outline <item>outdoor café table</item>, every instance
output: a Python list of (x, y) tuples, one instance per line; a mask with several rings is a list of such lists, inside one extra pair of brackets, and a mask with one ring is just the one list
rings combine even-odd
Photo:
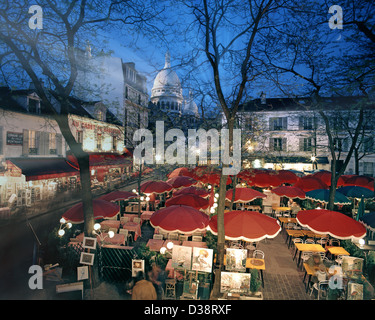
[[(265, 261), (264, 259), (254, 258), (251, 257), (246, 259), (246, 269), (256, 269), (260, 271), (262, 281), (262, 285), (264, 288), (264, 281), (263, 274), (263, 270), (265, 270)], [(226, 265), (226, 255), (224, 255), (224, 265)], [(214, 263), (216, 262), (216, 256), (215, 254)]]
[(283, 228), (284, 223), (291, 223), (298, 224), (297, 220), (296, 218), (284, 217), (278, 217), (278, 219), (281, 223), (281, 227)]
[(132, 222), (134, 218), (138, 217), (138, 214), (134, 214), (124, 213), (123, 216), (124, 217), (130, 218), (127, 220)]
[(349, 256), (350, 254), (350, 253), (346, 251), (343, 247), (333, 246), (327, 246), (326, 249), (332, 256), (345, 255)]
[(164, 243), (164, 240), (160, 239), (149, 239), (149, 240), (146, 245), (152, 251), (160, 251), (160, 250)]
[(151, 217), (155, 211), (143, 211), (141, 215), (141, 221), (143, 224), (143, 221), (150, 220)]
[(134, 237), (135, 242), (137, 240), (138, 236), (141, 236), (141, 224), (139, 223), (129, 221), (123, 224), (122, 223), (122, 228), (125, 229), (126, 229), (131, 232), (134, 232), (135, 236)]
[(302, 235), (302, 237), (306, 235), (305, 234), (304, 230), (290, 229), (285, 229), (287, 235), (285, 243), (289, 244), (288, 245), (288, 247), (289, 249), (293, 238), (298, 237)]
[(114, 235), (111, 239), (108, 235), (108, 233), (101, 233), (101, 235), (98, 235), (97, 238), (98, 243), (106, 244), (107, 243), (115, 245), (121, 245), (125, 246), (125, 236), (122, 234), (114, 234)]
[(291, 211), (291, 208), (289, 207), (272, 207), (273, 211), (275, 211), (275, 213), (278, 213)]
[(314, 252), (325, 252), (326, 250), (319, 244), (309, 244), (299, 243), (295, 243), (295, 253), (293, 257), (293, 260), (295, 260), (298, 250), (299, 252), (298, 260), (297, 262), (297, 266), (301, 265), (300, 264), (301, 256), (302, 252), (307, 251)]
[(207, 246), (206, 242), (192, 241), (183, 241), (182, 246), (199, 247), (203, 248), (207, 248)]
[(120, 221), (118, 220), (105, 220), (100, 223), (100, 224), (103, 229), (103, 227), (114, 228), (119, 229), (120, 225)]
[[(303, 263), (303, 265), (305, 272), (304, 276), (303, 281), (305, 284), (306, 292), (308, 292), (311, 283), (311, 279), (313, 275), (315, 275), (317, 268), (315, 268), (311, 266), (307, 263)], [(306, 276), (308, 276), (308, 279), (306, 283), (305, 282)], [(326, 269), (327, 275), (328, 277), (328, 273)]]

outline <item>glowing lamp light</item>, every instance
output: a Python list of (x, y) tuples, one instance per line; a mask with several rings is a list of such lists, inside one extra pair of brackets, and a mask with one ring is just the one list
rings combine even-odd
[(70, 223), (67, 223), (67, 227), (69, 230), (72, 226), (72, 223), (68, 222)]
[(362, 237), (360, 240), (359, 238), (359, 243), (360, 245), (364, 245), (365, 243), (365, 241)]
[(63, 218), (61, 218), (60, 221), (61, 224), (65, 224), (66, 222), (67, 221)]
[(165, 247), (161, 247), (160, 252), (161, 254), (165, 254), (167, 249)]
[(218, 204), (216, 202), (213, 204), (213, 208), (219, 207), (218, 206)]
[(214, 198), (214, 199), (215, 204), (218, 200), (217, 198)]
[(219, 194), (217, 193), (215, 193), (215, 198), (218, 198), (219, 196)]
[(157, 154), (155, 157), (156, 161), (160, 161), (161, 159), (161, 155)]
[(93, 225), (95, 231), (99, 230), (101, 227), (102, 226), (98, 223), (95, 223), (94, 226)]
[(214, 214), (212, 213), (215, 213), (215, 208), (213, 207), (211, 207), (210, 212), (210, 213)]
[(174, 244), (173, 242), (168, 242), (167, 244), (167, 248), (170, 250), (173, 248)]
[(144, 201), (144, 197), (142, 195), (140, 198), (141, 201)]
[(208, 189), (211, 189), (213, 187), (210, 185), (208, 185)]
[(132, 189), (133, 194), (134, 193), (137, 193), (137, 190), (136, 189)]
[(150, 197), (148, 195), (146, 198), (146, 201), (149, 201), (150, 199)]
[(63, 236), (65, 233), (66, 232), (62, 229), (61, 228), (58, 232), (59, 237), (60, 236)]
[(108, 234), (109, 238), (113, 238), (114, 236), (114, 232), (113, 231), (109, 231)]
[(316, 157), (315, 156), (311, 156), (311, 161), (314, 162), (316, 161)]

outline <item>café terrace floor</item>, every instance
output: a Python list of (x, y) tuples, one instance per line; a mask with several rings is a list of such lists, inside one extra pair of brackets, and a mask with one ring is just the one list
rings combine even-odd
[[(265, 252), (265, 261), (266, 269), (264, 272), (264, 288), (262, 288), (263, 296), (263, 300), (312, 300), (313, 298), (305, 290), (305, 286), (303, 281), (304, 271), (298, 268), (293, 258), (294, 250), (289, 248), (285, 242), (285, 233), (282, 231), (273, 239), (264, 240), (257, 244), (257, 248)], [(107, 284), (103, 284), (97, 288), (93, 294), (88, 291), (86, 293), (86, 299), (105, 300), (130, 299), (130, 296), (122, 293), (115, 286)], [(142, 237), (137, 240), (137, 246), (143, 242), (147, 243), (148, 239), (152, 238), (153, 232), (153, 228), (147, 223), (142, 224)]]

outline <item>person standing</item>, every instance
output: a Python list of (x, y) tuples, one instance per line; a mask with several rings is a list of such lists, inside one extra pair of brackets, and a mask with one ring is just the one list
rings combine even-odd
[(145, 279), (145, 274), (141, 271), (139, 271), (136, 276), (135, 281), (136, 282), (132, 290), (132, 300), (157, 300), (157, 294), (154, 286), (153, 283)]

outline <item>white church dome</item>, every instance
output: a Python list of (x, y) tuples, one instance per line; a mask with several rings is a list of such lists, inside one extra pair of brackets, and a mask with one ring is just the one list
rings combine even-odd
[(182, 91), (180, 79), (174, 70), (172, 70), (170, 63), (170, 56), (168, 51), (165, 58), (165, 65), (163, 69), (158, 73), (154, 81), (152, 90), (151, 99), (156, 97), (165, 96), (174, 96), (182, 99)]

